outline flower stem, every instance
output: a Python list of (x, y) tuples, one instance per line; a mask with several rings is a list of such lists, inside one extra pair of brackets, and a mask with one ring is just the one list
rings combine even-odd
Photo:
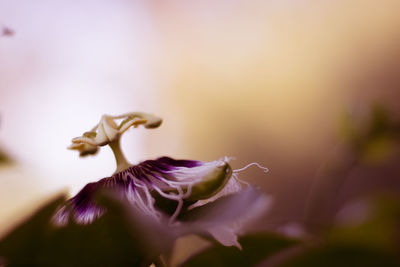
[(113, 173), (116, 173), (124, 170), (132, 166), (126, 159), (122, 151), (121, 151), (119, 138), (114, 141), (109, 143), (109, 145), (113, 152), (116, 160), (116, 171)]

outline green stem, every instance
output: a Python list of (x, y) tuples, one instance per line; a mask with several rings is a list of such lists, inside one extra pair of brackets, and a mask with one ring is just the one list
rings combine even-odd
[(116, 173), (124, 170), (132, 166), (126, 159), (122, 151), (121, 152), (119, 137), (118, 139), (114, 141), (109, 143), (109, 145), (113, 152), (116, 160), (116, 171), (113, 173)]

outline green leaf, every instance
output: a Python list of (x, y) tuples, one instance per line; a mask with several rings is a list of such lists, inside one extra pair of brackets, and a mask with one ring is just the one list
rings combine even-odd
[(183, 267), (211, 266), (215, 267), (232, 266), (239, 266), (243, 267), (248, 266), (253, 266), (270, 256), (282, 250), (299, 243), (299, 241), (274, 234), (268, 233), (261, 233), (257, 234), (253, 234), (241, 237), (239, 241), (242, 246), (242, 251), (235, 247), (227, 247), (220, 245), (215, 245), (202, 251), (198, 254), (193, 256), (181, 265)]
[(301, 267), (318, 266), (331, 267), (354, 266), (373, 267), (371, 266), (382, 267), (380, 266), (391, 267), (400, 266), (400, 261), (394, 256), (396, 255), (387, 252), (358, 246), (342, 244), (329, 245), (325, 245), (321, 247), (312, 249), (298, 256), (292, 258), (279, 266), (284, 267)]
[(368, 247), (372, 249), (381, 249), (389, 251), (397, 247), (395, 238), (398, 230), (398, 225), (400, 222), (400, 200), (394, 196), (385, 195), (366, 200), (365, 203), (368, 208), (368, 216), (361, 222), (354, 224), (350, 224), (338, 225), (332, 229), (326, 235), (327, 240), (331, 243), (348, 244), (353, 244), (359, 246)]
[(368, 216), (361, 222), (338, 225), (323, 236), (319, 237), (325, 241), (312, 246), (285, 262), (282, 266), (288, 267), (311, 266), (400, 266), (400, 262), (398, 242), (398, 226), (400, 222), (400, 202), (398, 197), (391, 197), (387, 195), (369, 201), (369, 209)]

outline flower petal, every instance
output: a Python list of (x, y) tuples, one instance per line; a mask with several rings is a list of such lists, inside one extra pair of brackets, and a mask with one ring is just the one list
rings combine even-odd
[(210, 227), (216, 224), (225, 223), (230, 223), (236, 221), (246, 215), (250, 215), (257, 214), (260, 212), (266, 212), (271, 203), (270, 198), (266, 197), (260, 190), (251, 186), (248, 186), (237, 193), (222, 197), (215, 201), (193, 209), (184, 214), (179, 219), (186, 222), (201, 223), (208, 227)]
[(233, 228), (226, 225), (220, 225), (209, 228), (208, 231), (212, 236), (212, 237), (220, 243), (225, 246), (235, 246), (239, 249), (241, 250), (242, 248), (239, 242), (238, 243), (238, 238)]
[(155, 196), (159, 195), (158, 199), (166, 199), (177, 203), (171, 216), (171, 222), (175, 220), (184, 205), (184, 200), (190, 203), (211, 196), (221, 190), (231, 176), (231, 170), (229, 164), (222, 160), (208, 162), (204, 162), (188, 160), (177, 160), (167, 157), (162, 157), (155, 160), (148, 160), (117, 173), (110, 177), (103, 178), (97, 182), (88, 184), (74, 197), (69, 200), (57, 213), (54, 218), (54, 222), (59, 225), (64, 225), (71, 219), (80, 224), (87, 224), (92, 222), (106, 211), (106, 210), (97, 204), (95, 198), (98, 191), (105, 190), (116, 191), (121, 198), (133, 204), (144, 213), (148, 215), (156, 218), (160, 217), (160, 211), (156, 209), (155, 200)]
[(242, 230), (243, 226), (267, 211), (271, 203), (271, 199), (260, 192), (262, 191), (250, 186), (241, 191), (221, 198), (215, 201), (193, 209), (182, 215), (179, 219), (182, 223), (177, 231), (179, 235), (184, 235), (194, 233), (206, 235), (210, 235), (223, 245), (241, 247), (237, 242), (237, 233)]

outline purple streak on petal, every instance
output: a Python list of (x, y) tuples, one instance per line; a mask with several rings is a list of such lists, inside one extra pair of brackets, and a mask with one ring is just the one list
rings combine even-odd
[(90, 183), (85, 186), (72, 200), (76, 206), (84, 206), (88, 204), (89, 203), (89, 199), (85, 196), (91, 195), (96, 191), (99, 182), (95, 183)]
[(162, 173), (164, 174), (169, 172), (170, 171), (174, 169), (172, 167), (168, 168), (160, 164), (158, 164), (154, 161), (150, 161), (150, 160), (139, 164), (138, 166), (142, 167), (143, 168), (147, 168), (148, 170), (157, 172)]
[(200, 161), (186, 160), (177, 160), (167, 157), (161, 157), (155, 160), (148, 160), (141, 163), (137, 166), (143, 167), (147, 167), (151, 170), (153, 171), (157, 171), (161, 173), (165, 173), (170, 172), (178, 168), (186, 167), (187, 168), (191, 168), (195, 167), (200, 166), (204, 163)]
[(68, 223), (71, 217), (78, 223), (82, 224), (86, 224), (90, 223), (103, 214), (105, 210), (101, 207), (96, 204), (93, 198), (94, 195), (105, 181), (105, 179), (101, 179), (101, 180), (95, 183), (90, 183), (85, 186), (76, 196), (67, 201), (67, 202), (54, 216), (53, 220), (56, 225), (64, 225)]
[(145, 166), (141, 166), (140, 168), (142, 172), (146, 177), (150, 176), (155, 178), (159, 180), (161, 180), (161, 178), (160, 174), (159, 174), (155, 171), (154, 171), (149, 168)]
[(145, 181), (150, 182), (150, 181), (147, 176), (142, 173), (141, 169), (138, 164), (138, 166), (134, 166), (128, 169), (127, 171), (129, 171), (138, 179), (142, 181)]
[(200, 161), (188, 160), (177, 160), (167, 157), (161, 157), (157, 159), (157, 161), (170, 165), (178, 167), (186, 167), (190, 168), (200, 166), (204, 163)]

